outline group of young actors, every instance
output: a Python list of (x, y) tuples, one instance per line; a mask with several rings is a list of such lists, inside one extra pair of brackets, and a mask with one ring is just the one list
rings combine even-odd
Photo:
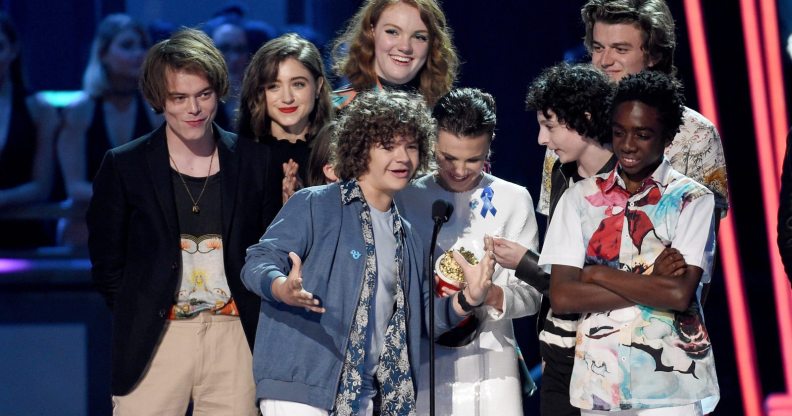
[[(117, 415), (184, 415), (190, 405), (194, 415), (408, 415), (429, 413), (429, 305), (433, 301), (436, 343), (435, 411), (441, 415), (522, 415), (526, 375), (511, 320), (538, 313), (540, 350), (544, 365), (540, 391), (541, 415), (703, 415), (712, 412), (719, 398), (715, 366), (700, 303), (711, 273), (717, 223), (726, 208), (725, 163), (718, 133), (704, 117), (683, 105), (681, 84), (674, 78), (674, 23), (664, 0), (590, 0), (582, 9), (591, 64), (555, 64), (530, 83), (526, 103), (540, 124), (538, 143), (547, 147), (543, 186), (536, 210), (547, 217), (548, 229), (541, 250), (533, 201), (526, 188), (489, 174), (489, 155), (496, 131), (496, 106), (493, 96), (476, 88), (453, 88), (458, 62), (443, 13), (435, 0), (367, 0), (337, 41), (335, 68), (351, 85), (332, 93), (317, 47), (292, 33), (272, 40), (255, 52), (242, 80), (237, 136), (212, 123), (229, 85), (225, 58), (204, 33), (184, 28), (147, 51), (140, 81), (141, 94), (165, 122), (155, 131), (108, 151), (95, 178), (87, 218), (93, 279), (113, 311), (113, 412)], [(450, 251), (465, 279), (458, 289), (438, 288), (430, 251), (438, 258)], [(455, 206), (432, 248), (427, 246), (433, 229), (432, 204), (440, 198)], [(450, 344), (445, 335), (466, 332)], [(473, 252), (474, 262), (460, 252)]]

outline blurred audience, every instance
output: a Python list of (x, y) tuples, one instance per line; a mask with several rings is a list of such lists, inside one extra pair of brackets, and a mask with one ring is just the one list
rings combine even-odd
[(238, 132), (238, 115), (237, 110), (239, 106), (240, 90), (245, 71), (250, 61), (251, 57), (262, 45), (275, 37), (276, 30), (268, 23), (261, 21), (244, 19), (247, 9), (243, 4), (236, 2), (230, 2), (214, 13), (213, 17), (203, 25), (204, 32), (211, 37), (216, 46), (224, 56), (228, 69), (230, 86), (228, 94), (221, 103), (215, 121), (219, 125), (225, 130)]
[[(161, 117), (156, 115), (145, 103), (139, 94), (137, 84), (145, 53), (150, 45), (148, 35), (144, 26), (126, 14), (113, 14), (104, 18), (99, 25), (93, 41), (88, 62), (83, 79), (83, 96), (63, 110), (64, 123), (58, 138), (57, 149), (68, 196), (76, 213), (83, 212), (92, 193), (91, 184), (106, 151), (149, 132), (161, 123)], [(87, 241), (87, 231), (82, 214), (73, 218), (62, 219), (59, 225), (59, 243), (69, 246), (83, 247)]]
[(150, 41), (152, 45), (157, 43), (160, 41), (167, 39), (177, 30), (177, 26), (173, 23), (162, 19), (158, 19), (149, 23), (147, 26)]
[(219, 106), (215, 120), (220, 127), (229, 131), (237, 131), (236, 124), (236, 111), (238, 107), (240, 90), (245, 70), (250, 61), (249, 45), (246, 32), (237, 19), (232, 19), (224, 17), (217, 17), (205, 25), (205, 32), (210, 36), (218, 50), (222, 53), (228, 68), (229, 88), (228, 94), (223, 100)]
[[(21, 43), (15, 26), (7, 15), (0, 11), (0, 172), (0, 209), (18, 205), (44, 201), (49, 197), (54, 178), (54, 137), (59, 123), (57, 112), (38, 95), (29, 95), (23, 75), (21, 60)], [(0, 225), (5, 238), (0, 239), (0, 249), (17, 248), (30, 248), (50, 243), (51, 237), (44, 222), (31, 220), (1, 220)]]

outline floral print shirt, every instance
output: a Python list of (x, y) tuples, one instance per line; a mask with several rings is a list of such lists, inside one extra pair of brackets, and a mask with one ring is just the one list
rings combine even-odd
[[(645, 180), (634, 194), (628, 193), (617, 169), (579, 182), (562, 196), (551, 223), (539, 263), (543, 265), (559, 264), (581, 268), (589, 264), (599, 264), (635, 273), (637, 279), (652, 272), (655, 259), (668, 245), (678, 249), (688, 265), (708, 268), (705, 246), (714, 234), (712, 219), (714, 200), (709, 190), (673, 169), (665, 158), (653, 175)], [(603, 312), (582, 314), (578, 327), (573, 371), (570, 388), (570, 403), (576, 407), (595, 410), (620, 410), (680, 406), (701, 401), (705, 414), (713, 409), (720, 396), (712, 350), (698, 300), (694, 298), (687, 310), (680, 312), (661, 310), (641, 305)]]

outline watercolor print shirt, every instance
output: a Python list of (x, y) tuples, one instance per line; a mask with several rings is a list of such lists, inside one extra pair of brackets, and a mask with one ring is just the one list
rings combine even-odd
[[(570, 389), (570, 404), (583, 409), (618, 410), (678, 406), (702, 401), (705, 413), (717, 403), (719, 392), (712, 350), (697, 298), (685, 312), (664, 311), (641, 305), (603, 312), (582, 314), (578, 328), (573, 372)], [(635, 273), (637, 279), (652, 272), (655, 258), (668, 246), (679, 249), (688, 265), (706, 268), (705, 244), (714, 230), (712, 226), (713, 197), (710, 191), (672, 168), (666, 158), (650, 178), (646, 179), (635, 194), (630, 196), (616, 170), (579, 182), (562, 196), (550, 225), (540, 261), (542, 265), (561, 264), (580, 268), (589, 264), (599, 264)]]

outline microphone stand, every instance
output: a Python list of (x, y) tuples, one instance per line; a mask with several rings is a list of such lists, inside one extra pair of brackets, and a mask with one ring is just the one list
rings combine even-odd
[(429, 320), (429, 337), (430, 341), (429, 356), (429, 373), (430, 393), (429, 410), (430, 416), (435, 416), (435, 288), (434, 275), (435, 251), (436, 241), (440, 230), (444, 222), (442, 218), (434, 218), (434, 225), (429, 253), (429, 269), (431, 270), (430, 281), (430, 287)]

